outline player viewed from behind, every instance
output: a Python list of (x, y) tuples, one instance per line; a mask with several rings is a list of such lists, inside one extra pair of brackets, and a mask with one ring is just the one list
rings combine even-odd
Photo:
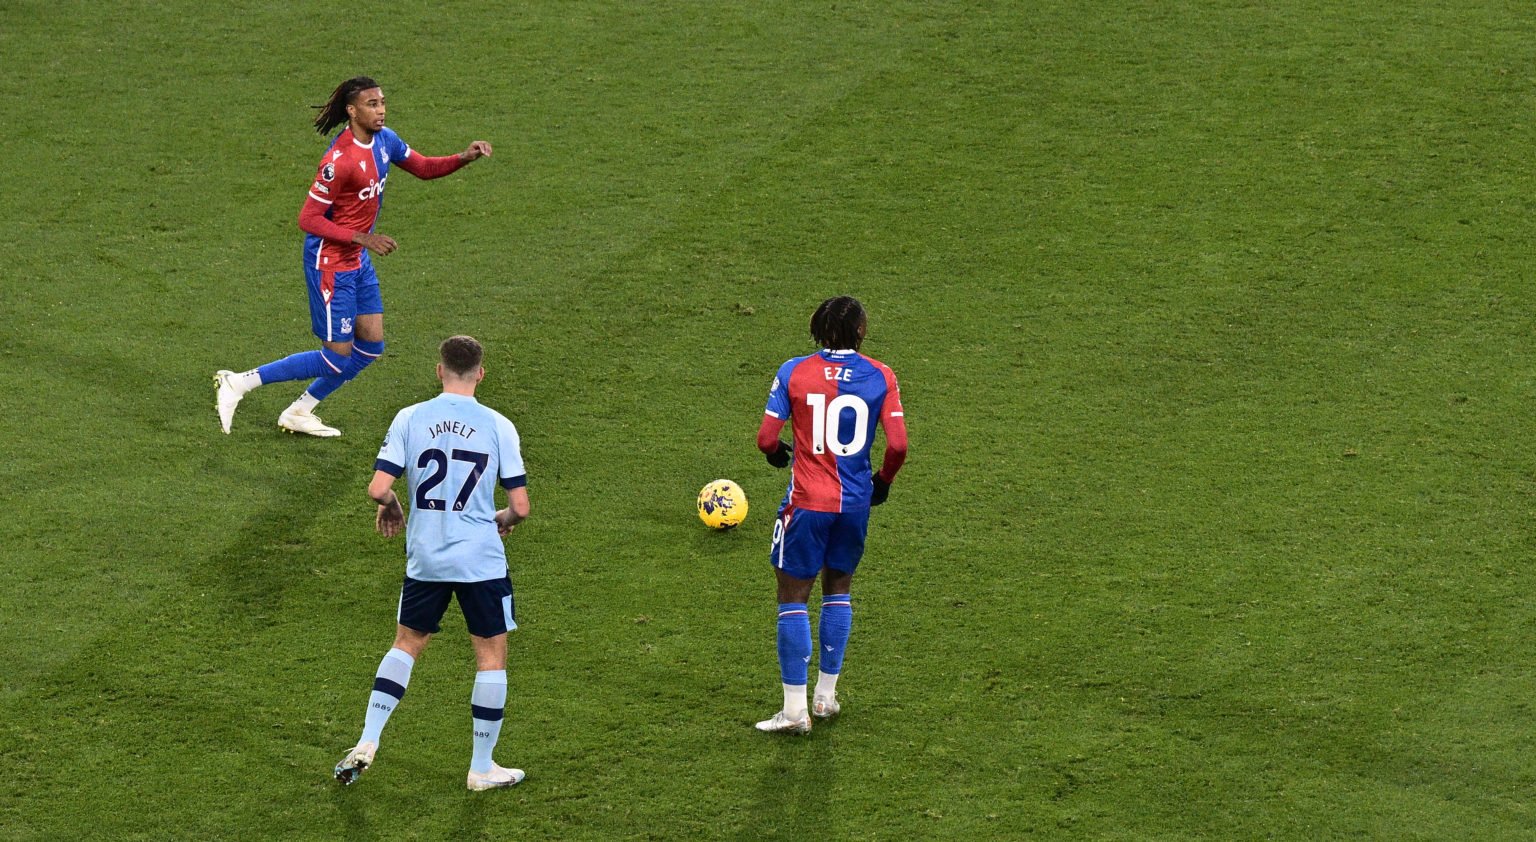
[[(907, 438), (897, 379), (889, 367), (858, 352), (867, 330), (866, 312), (857, 300), (845, 295), (823, 301), (810, 320), (810, 336), (823, 347), (817, 354), (792, 358), (781, 365), (771, 387), (756, 445), (774, 467), (791, 466), (791, 481), (774, 526), (770, 555), (777, 582), (778, 611), (777, 646), (784, 696), (783, 710), (755, 726), (763, 732), (807, 733), (811, 728), (811, 715), (827, 719), (840, 711), (835, 690), (852, 624), (851, 580), (863, 554), (871, 506), (882, 504), (907, 454)], [(807, 710), (807, 683), (812, 644), (807, 603), (817, 575), (822, 579), (819, 674), (811, 710)], [(881, 471), (872, 475), (870, 453), (877, 424), (884, 427), (886, 444)], [(778, 438), (785, 421), (792, 421), (793, 447)]]
[[(470, 634), (478, 670), (471, 697), (473, 752), (466, 784), (471, 791), (513, 786), (524, 778), (523, 770), (500, 767), (491, 758), (500, 733), (507, 688), (505, 667), (507, 632), (515, 628), (513, 596), (502, 538), (529, 515), (530, 507), (517, 429), (504, 416), (478, 403), (473, 395), (484, 374), (481, 345), (469, 336), (453, 336), (441, 344), (437, 374), (444, 387), (441, 396), (402, 409), (394, 418), (377, 459), (368, 494), (377, 504), (377, 532), (392, 538), (405, 527), (407, 566), (399, 603), (395, 643), (378, 666), (360, 741), (333, 770), (337, 780), (348, 785), (373, 763), (382, 730), (405, 691), (416, 659), (437, 631), (451, 598), (457, 598)], [(392, 485), (405, 473), (412, 510), (408, 524)], [(498, 482), (507, 492), (507, 507), (495, 509), (495, 486)]]
[(395, 132), (385, 127), (385, 97), (375, 80), (361, 75), (339, 84), (313, 123), (319, 133), (327, 134), (338, 125), (347, 124), (323, 155), (299, 217), (299, 227), (306, 232), (303, 257), (313, 331), (320, 340), (322, 349), (297, 353), (241, 373), (222, 370), (215, 375), (217, 409), (222, 430), (228, 435), (237, 405), (245, 394), (263, 384), (313, 378), (305, 392), (279, 415), (278, 426), (290, 432), (325, 437), (340, 436), (338, 429), (325, 425), (313, 411), (315, 406), (381, 356), (385, 347), (379, 283), (368, 251), (385, 256), (396, 249), (395, 239), (374, 232), (390, 168), (395, 165), (420, 179), (439, 178), (493, 152), (489, 143), (477, 140), (455, 156), (427, 157), (415, 153)]

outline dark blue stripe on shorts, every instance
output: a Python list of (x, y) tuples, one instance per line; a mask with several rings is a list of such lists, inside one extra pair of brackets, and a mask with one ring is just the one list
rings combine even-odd
[(503, 719), (504, 713), (504, 709), (500, 708), (492, 708), (472, 704), (472, 710), (473, 718), (484, 721), (499, 721)]
[(398, 700), (402, 699), (406, 690), (405, 686), (383, 677), (376, 677), (373, 688), (374, 691), (381, 692), (394, 697)]

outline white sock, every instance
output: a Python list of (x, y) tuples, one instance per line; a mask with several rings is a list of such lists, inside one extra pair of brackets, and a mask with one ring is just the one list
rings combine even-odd
[(229, 380), (234, 389), (242, 395), (262, 385), (259, 369), (251, 369), (251, 370), (233, 375)]
[(801, 719), (807, 715), (807, 705), (806, 686), (783, 684), (784, 698), (784, 705), (783, 710), (786, 716), (791, 719)]
[(818, 680), (813, 694), (817, 697), (825, 697), (830, 698), (835, 697), (836, 686), (839, 675), (835, 674), (830, 674), (818, 671)]
[(312, 396), (307, 391), (292, 403), (289, 408), (302, 413), (311, 414), (320, 401)]

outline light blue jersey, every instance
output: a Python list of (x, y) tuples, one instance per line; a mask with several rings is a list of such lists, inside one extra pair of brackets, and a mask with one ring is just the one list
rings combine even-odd
[(499, 413), (478, 403), (473, 397), (446, 393), (403, 409), (394, 418), (374, 466), (396, 477), (407, 475), (409, 514), (406, 527), (407, 577), (423, 581), (476, 582), (507, 576), (505, 548), (494, 523), (496, 482), (509, 489), (527, 485), (517, 428)]

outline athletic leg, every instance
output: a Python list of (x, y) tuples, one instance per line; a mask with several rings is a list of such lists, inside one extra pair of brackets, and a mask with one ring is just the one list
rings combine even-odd
[(415, 661), (430, 640), (431, 635), (399, 626), (395, 644), (384, 657), (377, 672), (360, 742), (378, 743), (381, 733), (394, 709), (403, 698)]
[(385, 654), (378, 667), (369, 701), (362, 733), (357, 744), (334, 769), (334, 777), (344, 785), (353, 783), (373, 762), (383, 729), (405, 693), (415, 661), (430, 640), (431, 634), (410, 629), (402, 625), (397, 627), (397, 636), (393, 647)]
[(839, 712), (840, 706), (836, 699), (836, 683), (841, 670), (847, 643), (851, 632), (852, 614), (850, 591), (852, 574), (830, 568), (824, 568), (822, 580), (823, 596), (818, 635), (820, 647), (818, 679), (813, 695), (812, 714), (820, 718), (828, 718)]
[(493, 757), (503, 723), (507, 691), (506, 662), (507, 632), (515, 628), (510, 580), (504, 576), (498, 579), (460, 585), (456, 590), (470, 633), (477, 669), (471, 700), (473, 735), (471, 763), (466, 786), (473, 792), (514, 786), (526, 776), (522, 770), (502, 767), (495, 763)]
[(812, 648), (809, 617), (806, 604), (817, 573), (821, 569), (827, 513), (797, 510), (786, 505), (775, 522), (770, 557), (774, 570), (778, 603), (777, 648), (784, 702), (782, 708), (773, 718), (757, 723), (758, 730), (770, 732), (807, 733), (811, 725), (807, 704), (808, 666)]
[(477, 662), (477, 670), (471, 701), (473, 728), (473, 749), (470, 772), (480, 775), (490, 774), (493, 763), (492, 757), (502, 725), (507, 691), (507, 681), (505, 667), (506, 635), (502, 634), (489, 639), (471, 635)]
[(817, 685), (813, 697), (813, 713), (821, 719), (835, 715), (841, 710), (836, 695), (836, 685), (841, 672), (852, 623), (851, 581), (863, 554), (868, 528), (868, 511), (838, 514), (830, 524), (825, 549), (825, 566), (822, 571), (823, 604), (820, 622), (820, 662)]
[(784, 695), (783, 712), (786, 718), (799, 721), (805, 717), (807, 707), (808, 666), (811, 654), (812, 642), (807, 602), (814, 580), (799, 579), (781, 570), (776, 570), (778, 598), (777, 649)]
[(335, 779), (344, 784), (351, 784), (372, 764), (382, 729), (403, 696), (414, 663), (428, 644), (432, 635), (440, 630), (440, 621), (453, 594), (451, 586), (446, 583), (418, 581), (407, 576), (403, 579), (397, 615), (397, 632), (393, 647), (380, 664), (366, 714), (363, 734), (359, 742), (334, 769)]
[(369, 274), (360, 268), (341, 272), (306, 269), (306, 278), (309, 289), (312, 329), (323, 345), (321, 356), (324, 366), (318, 370), (311, 370), (308, 375), (316, 378), (302, 394), (280, 414), (278, 421), (280, 427), (290, 432), (325, 437), (340, 436), (340, 431), (325, 424), (314, 412), (316, 405), (348, 379), (355, 355), (354, 341), (360, 289), (366, 287)]
[[(302, 408), (312, 412), (315, 406), (358, 375), (362, 370), (375, 361), (383, 354), (385, 347), (383, 339), (382, 314), (358, 315), (355, 325), (354, 341), (345, 344), (345, 350), (341, 352), (347, 359), (337, 370), (329, 370), (316, 378), (306, 391), (307, 404)], [(328, 349), (334, 343), (326, 343)]]

